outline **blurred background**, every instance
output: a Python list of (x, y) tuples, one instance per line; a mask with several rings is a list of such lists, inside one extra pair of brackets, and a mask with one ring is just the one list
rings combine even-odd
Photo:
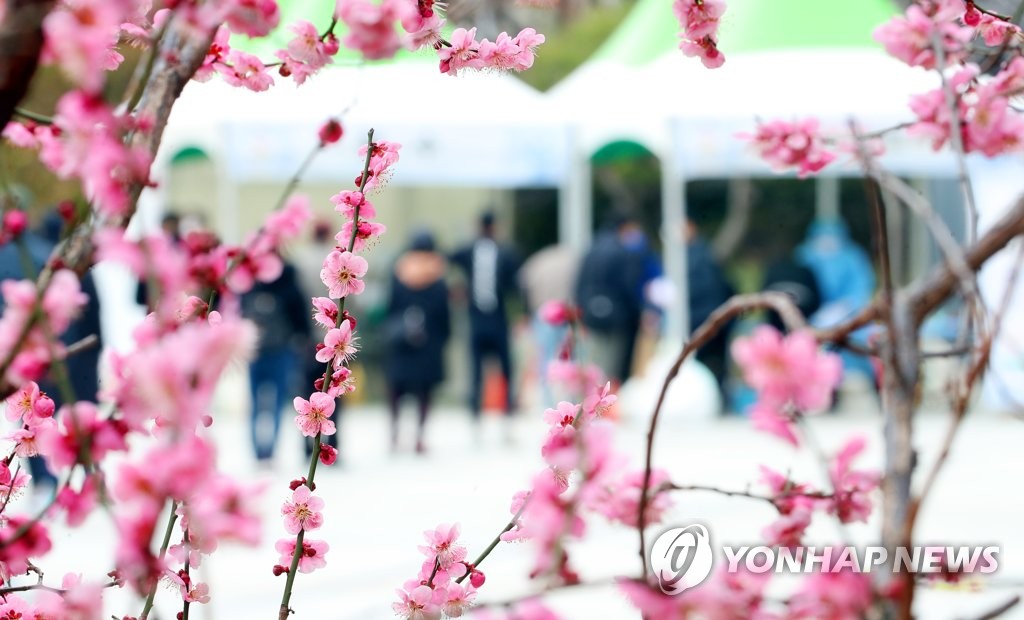
[[(480, 543), (506, 519), (506, 501), (536, 470), (542, 411), (570, 392), (546, 375), (566, 336), (537, 319), (542, 302), (560, 299), (581, 305), (585, 352), (620, 389), (623, 449), (640, 456), (641, 432), (665, 370), (691, 330), (732, 293), (778, 290), (792, 293), (817, 327), (835, 324), (867, 304), (877, 287), (870, 232), (870, 200), (885, 202), (895, 280), (904, 285), (939, 263), (941, 255), (923, 225), (878, 187), (865, 181), (843, 144), (838, 161), (812, 180), (776, 173), (760, 161), (739, 136), (753, 133), (758, 119), (817, 117), (825, 130), (843, 136), (851, 117), (865, 134), (906, 121), (908, 96), (937, 86), (936, 76), (889, 58), (871, 33), (904, 7), (888, 0), (731, 0), (720, 33), (726, 66), (710, 72), (678, 51), (678, 25), (666, 0), (455, 0), (447, 8), (449, 23), (476, 25), (482, 38), (532, 25), (547, 36), (532, 69), (522, 74), (440, 75), (431, 54), (401, 53), (392, 61), (366, 64), (342, 51), (333, 66), (300, 87), (282, 76), (268, 93), (254, 94), (213, 82), (189, 84), (173, 113), (153, 173), (157, 186), (143, 196), (131, 233), (163, 231), (179, 239), (200, 230), (237, 243), (259, 227), (317, 140), (317, 128), (330, 117), (340, 118), (345, 137), (315, 157), (295, 190), (309, 195), (317, 217), (302, 241), (287, 249), (285, 277), (247, 294), (241, 307), (263, 330), (258, 359), (226, 375), (216, 402), (227, 467), (277, 484), (301, 470), (301, 445), (291, 426), (291, 395), (308, 393), (313, 373), (307, 361), (320, 332), (310, 325), (309, 297), (324, 294), (318, 270), (340, 224), (328, 197), (352, 186), (362, 162), (355, 152), (372, 126), (376, 139), (402, 143), (401, 159), (387, 185), (370, 196), (388, 233), (364, 253), (370, 262), (366, 291), (347, 306), (359, 320), (358, 390), (344, 399), (339, 417), (340, 461), (325, 483), (340, 547), (318, 585), (339, 584), (353, 603), (346, 611), (335, 592), (309, 596), (331, 618), (389, 617), (384, 598), (415, 570), (418, 531), (460, 518)], [(716, 462), (710, 477), (740, 488), (756, 475), (756, 463), (783, 454), (770, 438), (753, 434), (742, 418), (753, 397), (725, 356), (732, 339), (775, 317), (743, 316), (683, 371), (668, 405), (670, 419), (698, 425), (668, 427), (670, 462), (689, 469)], [(1013, 321), (1001, 333), (979, 409), (993, 414), (965, 428), (967, 446), (1009, 445), (985, 456), (991, 467), (1020, 474), (1024, 467), (1012, 446), (1024, 397), (1024, 321)], [(893, 134), (880, 161), (926, 196), (959, 241), (966, 238), (964, 209), (954, 159), (902, 134)], [(979, 536), (1014, 536), (1010, 517), (1022, 508), (1014, 494), (999, 494), (1004, 477), (977, 480), (974, 459), (954, 457), (945, 507), (929, 531), (944, 537), (968, 516), (966, 505), (994, 502), (993, 521), (972, 531)], [(877, 367), (872, 359), (844, 352), (844, 381), (820, 430), (827, 446), (856, 431), (877, 433)], [(131, 347), (131, 327), (145, 315), (137, 283), (114, 266), (98, 266), (104, 348)], [(1019, 157), (969, 161), (984, 228), (1024, 189)], [(78, 190), (51, 177), (30, 155), (2, 146), (6, 172), (38, 215)], [(281, 0), (283, 27), (266, 40), (231, 43), (267, 59), (291, 37), (285, 25), (299, 17), (325, 25), (335, 4), (321, 0)], [(943, 424), (943, 389), (952, 361), (937, 359), (926, 363), (925, 432), (937, 436)], [(980, 274), (985, 298), (1000, 299), (1019, 253), (1005, 251)], [(716, 501), (687, 506), (682, 517), (721, 520), (744, 536), (758, 529)], [(951, 346), (961, 328), (954, 303), (926, 326), (927, 346)], [(43, 72), (24, 107), (46, 114), (65, 87), (59, 75)], [(254, 586), (227, 586), (235, 577), (210, 569), (226, 589), (229, 610), (250, 609)], [(229, 552), (224, 564), (262, 584), (271, 571), (245, 566)], [(112, 96), (125, 88), (135, 62), (131, 57), (107, 84)], [(498, 594), (515, 594), (529, 585), (510, 576)], [(1022, 317), (1024, 298), (1016, 291), (1007, 317)], [(213, 603), (206, 617), (244, 617)], [(985, 7), (1010, 14), (1017, 3), (992, 0)], [(416, 515), (413, 530), (397, 532), (401, 515)], [(929, 618), (954, 608), (943, 593)], [(619, 546), (629, 536), (610, 531), (600, 540)], [(742, 455), (718, 464), (726, 447)], [(797, 458), (797, 471), (815, 469)]]

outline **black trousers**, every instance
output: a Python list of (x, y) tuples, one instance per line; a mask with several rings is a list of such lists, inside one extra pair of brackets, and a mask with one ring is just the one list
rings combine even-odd
[(513, 410), (512, 379), (509, 339), (507, 330), (497, 331), (473, 331), (470, 336), (471, 369), (472, 379), (470, 398), (470, 408), (474, 417), (480, 417), (484, 378), (483, 371), (484, 362), (491, 357), (497, 357), (505, 383), (506, 388), (505, 399), (505, 412), (509, 414)]

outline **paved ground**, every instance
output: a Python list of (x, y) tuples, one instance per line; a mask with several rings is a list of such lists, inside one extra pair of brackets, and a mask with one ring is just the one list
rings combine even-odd
[[(507, 446), (500, 419), (487, 419), (478, 444), (463, 411), (438, 411), (429, 430), (430, 454), (421, 458), (411, 453), (412, 410), (407, 413), (403, 451), (393, 455), (387, 448), (387, 420), (381, 408), (365, 407), (346, 412), (342, 425), (343, 465), (323, 472), (317, 487), (326, 501), (326, 522), (318, 537), (330, 541), (327, 569), (297, 579), (293, 605), (299, 618), (372, 620), (392, 617), (393, 589), (415, 573), (421, 557), (416, 550), (422, 531), (444, 522), (459, 521), (472, 556), (507, 522), (509, 499), (541, 465), (537, 446), (544, 427), (538, 410), (519, 416), (514, 425), (516, 442)], [(933, 591), (922, 597), (919, 618), (969, 618), (1024, 590), (1024, 495), (1020, 492), (1024, 464), (1024, 422), (1010, 416), (978, 415), (967, 421), (935, 493), (927, 506), (918, 533), (928, 542), (1002, 545), (1002, 569), (977, 593)], [(202, 578), (211, 583), (213, 602), (195, 609), (195, 620), (275, 618), (283, 581), (270, 573), (277, 556), (272, 543), (285, 533), (276, 515), (290, 479), (304, 471), (298, 434), (286, 423), (273, 472), (255, 472), (243, 417), (236, 407), (227, 407), (214, 429), (221, 447), (220, 461), (229, 472), (267, 482), (265, 540), (257, 551), (224, 547), (202, 568)], [(765, 461), (804, 477), (819, 477), (820, 465), (807, 454), (796, 454), (774, 439), (752, 431), (745, 420), (735, 418), (706, 422), (667, 420), (657, 445), (656, 458), (681, 483), (703, 483), (741, 489), (757, 476), (757, 465)], [(716, 541), (738, 544), (756, 540), (758, 531), (771, 519), (771, 510), (754, 502), (705, 494), (692, 494), (679, 498), (669, 523), (707, 523)], [(592, 541), (573, 550), (574, 561), (586, 580), (637, 572), (635, 532), (594, 522)], [(108, 570), (114, 540), (105, 517), (98, 515), (81, 530), (56, 533), (59, 554), (43, 564), (51, 575), (61, 575), (62, 567), (85, 566), (100, 573)], [(503, 600), (530, 592), (530, 583), (523, 578), (531, 557), (527, 545), (502, 545), (482, 567), (488, 576), (484, 599)], [(817, 420), (812, 429), (823, 449), (831, 451), (854, 432), (868, 435), (872, 452), (864, 460), (880, 463), (877, 416), (851, 412)], [(596, 587), (551, 599), (570, 618), (638, 618), (615, 591)], [(946, 419), (937, 413), (921, 417), (919, 447), (923, 463), (930, 463)], [(618, 443), (641, 463), (643, 417), (629, 416), (619, 426)], [(138, 613), (138, 604), (115, 594), (111, 614)], [(158, 603), (162, 618), (174, 618), (173, 593), (161, 592)], [(874, 528), (850, 527), (847, 534), (856, 542), (870, 542)], [(825, 541), (836, 534), (831, 523), (817, 523), (811, 534)]]

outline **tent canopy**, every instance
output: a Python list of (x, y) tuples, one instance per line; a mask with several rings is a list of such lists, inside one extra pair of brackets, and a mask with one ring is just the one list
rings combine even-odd
[(564, 125), (551, 120), (540, 94), (512, 76), (496, 74), (463, 75), (456, 78), (440, 74), (430, 62), (416, 60), (369, 66), (329, 68), (299, 87), (281, 77), (269, 92), (254, 93), (216, 81), (189, 84), (172, 113), (166, 136), (172, 150), (191, 145), (222, 156), (231, 180), (286, 180), (315, 144), (317, 127), (329, 117), (341, 117), (346, 132), (342, 144), (323, 153), (308, 170), (307, 179), (336, 179), (339, 170), (357, 170), (362, 162), (355, 152), (372, 125), (377, 139), (401, 142), (403, 162), (391, 182), (397, 185), (436, 185), (509, 187), (530, 186), (557, 186), (565, 173), (567, 153)]

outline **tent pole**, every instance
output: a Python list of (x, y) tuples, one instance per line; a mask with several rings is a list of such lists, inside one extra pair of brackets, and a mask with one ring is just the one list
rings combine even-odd
[(686, 214), (684, 180), (676, 160), (676, 150), (673, 143), (661, 157), (662, 199), (662, 228), (661, 233), (665, 271), (667, 277), (672, 284), (675, 292), (665, 312), (665, 340), (672, 347), (680, 346), (683, 341), (690, 333), (686, 255), (683, 231)]
[(824, 176), (817, 178), (815, 182), (816, 198), (816, 204), (815, 215), (817, 220), (832, 221), (836, 221), (841, 218), (840, 207), (840, 191), (839, 178), (834, 176)]
[(561, 244), (571, 247), (581, 252), (589, 247), (592, 234), (592, 217), (591, 174), (590, 161), (580, 141), (578, 128), (572, 126), (568, 131), (569, 156), (570, 160), (567, 174), (562, 184), (559, 203), (559, 240)]

